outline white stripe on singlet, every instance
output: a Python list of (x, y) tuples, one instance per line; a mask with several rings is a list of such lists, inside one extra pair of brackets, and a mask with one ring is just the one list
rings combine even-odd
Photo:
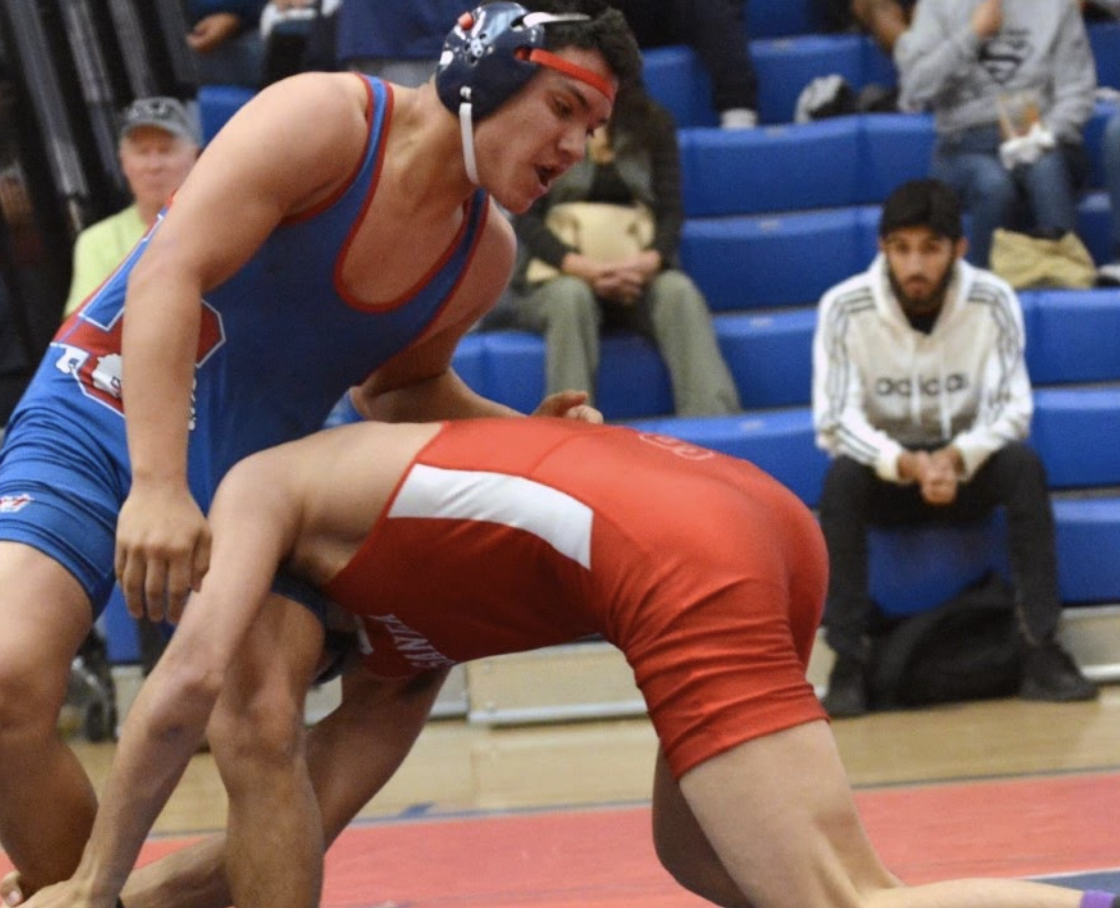
[(411, 468), (389, 510), (388, 517), (439, 518), (463, 519), (489, 522), (521, 529), (538, 537), (565, 556), (590, 570), (590, 544), (593, 513), (589, 507), (569, 495), (530, 479), (493, 472), (446, 469), (417, 464)]

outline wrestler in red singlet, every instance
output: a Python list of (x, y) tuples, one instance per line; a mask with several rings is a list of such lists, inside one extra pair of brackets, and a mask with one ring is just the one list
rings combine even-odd
[[(366, 666), (377, 675), (392, 677), (506, 652), (527, 650), (599, 633), (622, 650), (632, 667), (677, 777), (701, 761), (743, 741), (824, 716), (805, 673), (825, 591), (827, 559), (816, 521), (801, 501), (772, 478), (746, 462), (668, 438), (620, 428), (541, 420), (477, 420), (449, 423), (417, 456), (356, 556), (324, 589), (338, 603), (363, 617)], [(438, 569), (426, 567), (422, 553), (439, 549)]]

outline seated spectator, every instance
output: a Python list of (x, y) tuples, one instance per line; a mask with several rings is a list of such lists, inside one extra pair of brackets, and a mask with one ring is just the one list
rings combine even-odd
[(185, 8), (190, 29), (185, 39), (195, 62), (199, 85), (235, 85), (257, 89), (261, 84), (263, 71), (263, 43), (258, 24), (266, 0), (186, 0)]
[(133, 200), (125, 209), (87, 227), (79, 233), (74, 246), (72, 279), (63, 315), (69, 315), (103, 282), (154, 223), (160, 211), (185, 179), (198, 156), (201, 142), (199, 126), (180, 101), (169, 96), (136, 99), (123, 113), (118, 148), (120, 166)]
[(447, 32), (447, 22), (454, 22), (466, 9), (479, 4), (477, 0), (352, 0), (344, 0), (336, 15), (336, 57), (339, 68), (363, 72), (408, 87), (417, 87), (433, 75)]
[(1020, 695), (1025, 699), (1059, 701), (1091, 699), (1098, 693), (1055, 639), (1062, 608), (1058, 590), (1054, 523), (1044, 465), (1025, 441), (1034, 405), (1025, 363), (1022, 309), (1012, 288), (996, 276), (966, 263), (960, 201), (947, 184), (923, 179), (901, 185), (885, 202), (879, 226), (880, 253), (868, 270), (828, 290), (821, 301), (813, 351), (813, 415), (818, 444), (833, 458), (825, 479), (819, 515), (832, 565), (824, 619), (828, 642), (837, 656), (824, 705), (832, 717), (858, 716), (868, 710), (869, 633), (875, 609), (869, 596), (868, 529), (871, 525), (955, 524), (974, 521), (1001, 505), (1006, 509), (1011, 569), (1024, 656)]
[(712, 103), (724, 128), (749, 128), (757, 125), (758, 96), (757, 79), (749, 51), (744, 20), (745, 0), (665, 0), (661, 2), (646, 0), (611, 0), (611, 4), (624, 14), (640, 46), (644, 48), (685, 43), (694, 50), (707, 71), (712, 83)]
[[(574, 388), (594, 395), (599, 358), (601, 328), (622, 328), (653, 336), (670, 374), (678, 415), (728, 414), (740, 410), (735, 384), (718, 348), (706, 302), (692, 280), (678, 268), (678, 249), (683, 216), (677, 136), (672, 116), (637, 83), (620, 88), (611, 122), (592, 134), (586, 157), (552, 185), (550, 191), (514, 222), (522, 252), (510, 303), (514, 325), (544, 334), (547, 342), (547, 387), (550, 392)], [(618, 239), (617, 249), (580, 247), (575, 236), (558, 234), (557, 217), (572, 210), (567, 203), (599, 203), (591, 214), (633, 222), (632, 226), (606, 227), (605, 244)], [(642, 211), (651, 215), (643, 225)]]
[(972, 218), (970, 260), (983, 268), (989, 265), (993, 231), (1001, 227), (1055, 237), (1077, 229), (1077, 192), (1088, 174), (1088, 160), (1083, 144), (1083, 127), (1094, 111), (1096, 80), (1095, 63), (1079, 9), (1072, 3), (1023, 4), (984, 0), (977, 5), (948, 0), (921, 0), (910, 28), (899, 38), (894, 54), (900, 77), (900, 108), (912, 111), (933, 110), (937, 133), (931, 173), (957, 190)]

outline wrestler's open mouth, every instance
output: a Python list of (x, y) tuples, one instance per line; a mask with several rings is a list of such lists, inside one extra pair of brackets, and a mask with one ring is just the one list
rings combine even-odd
[(536, 169), (538, 179), (544, 189), (547, 189), (551, 183), (560, 173), (559, 169), (550, 167), (538, 166)]

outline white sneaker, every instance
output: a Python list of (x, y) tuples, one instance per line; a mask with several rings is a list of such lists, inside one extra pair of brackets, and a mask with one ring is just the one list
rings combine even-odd
[(1106, 286), (1120, 286), (1120, 260), (1100, 267), (1097, 272), (1097, 281), (1099, 285)]
[(756, 111), (746, 108), (731, 108), (721, 112), (720, 117), (721, 128), (728, 129), (749, 129), (758, 126), (758, 115)]

